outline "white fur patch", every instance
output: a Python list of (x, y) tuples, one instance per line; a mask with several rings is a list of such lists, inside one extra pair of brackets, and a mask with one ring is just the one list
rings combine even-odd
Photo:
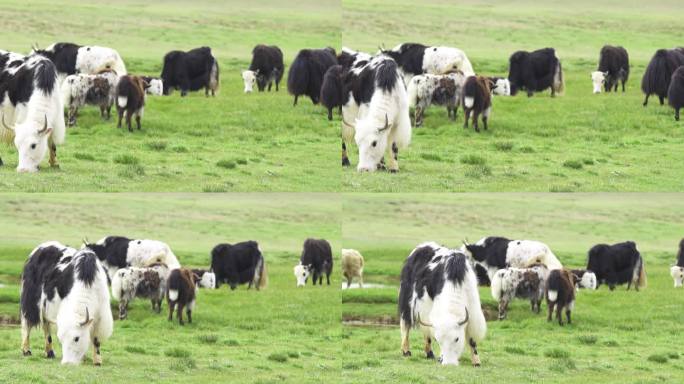
[(472, 108), (474, 104), (474, 98), (468, 96), (464, 98), (464, 104), (466, 108)]
[(169, 300), (174, 301), (178, 300), (179, 292), (178, 290), (170, 289), (168, 293), (169, 297)]
[(548, 290), (548, 299), (553, 302), (557, 301), (558, 295), (558, 291), (554, 290)]

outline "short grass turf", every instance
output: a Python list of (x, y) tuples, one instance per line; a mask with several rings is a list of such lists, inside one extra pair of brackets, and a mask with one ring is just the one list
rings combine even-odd
[[(428, 110), (423, 127), (414, 128), (411, 147), (399, 152), (400, 174), (358, 174), (354, 167), (343, 172), (343, 190), (348, 191), (524, 191), (557, 192), (592, 191), (682, 191), (684, 124), (675, 122), (671, 107), (658, 105), (657, 96), (646, 108), (642, 107), (641, 78), (648, 62), (657, 49), (683, 45), (684, 29), (680, 28), (681, 2), (673, 0), (659, 0), (650, 2), (596, 1), (490, 1), (470, 0), (457, 2), (437, 0), (423, 1), (343, 0), (342, 44), (357, 50), (375, 52), (381, 44), (388, 48), (406, 42), (459, 47), (466, 52), (477, 74), (507, 76), (509, 56), (515, 51), (554, 47), (561, 60), (565, 76), (566, 95), (551, 99), (549, 90), (528, 99), (523, 93), (513, 97), (495, 97), (488, 131), (479, 133), (462, 129), (464, 114), (460, 109), (456, 122), (449, 121), (443, 108), (433, 107)], [(604, 44), (623, 45), (630, 54), (631, 71), (626, 93), (593, 95), (590, 72), (596, 70), (600, 49)], [(358, 149), (353, 145), (350, 151), (353, 166), (357, 164)]]
[[(292, 268), (298, 261), (304, 239), (309, 236), (329, 239), (337, 255), (340, 247), (340, 226), (329, 219), (340, 215), (341, 203), (331, 196), (311, 194), (222, 195), (120, 194), (30, 195), (4, 195), (0, 198), (2, 234), (0, 238), (0, 383), (102, 382), (113, 383), (151, 382), (300, 383), (339, 382), (341, 365), (338, 354), (341, 337), (339, 271), (332, 276), (332, 286), (296, 288)], [(147, 300), (136, 300), (129, 309), (129, 319), (115, 322), (113, 336), (102, 344), (103, 366), (93, 367), (89, 352), (83, 364), (77, 367), (60, 365), (61, 347), (55, 342), (56, 361), (44, 358), (42, 331), (33, 329), (31, 340), (33, 357), (22, 357), (20, 329), (18, 325), (20, 273), (27, 256), (36, 245), (47, 240), (58, 240), (76, 247), (85, 235), (93, 241), (107, 234), (119, 234), (163, 240), (170, 245), (184, 266), (208, 268), (210, 249), (219, 242), (235, 242), (252, 239), (258, 241), (266, 259), (270, 285), (263, 291), (248, 290), (244, 285), (232, 292), (225, 284), (218, 290), (199, 290), (192, 323), (184, 326), (166, 321), (168, 307), (164, 302), (161, 314), (154, 314)], [(117, 313), (116, 304), (112, 302), (112, 310)]]
[[(489, 383), (504, 380), (509, 383), (576, 383), (580, 382), (629, 383), (675, 382), (681, 380), (684, 370), (684, 355), (681, 350), (680, 339), (684, 300), (681, 289), (674, 289), (668, 267), (675, 262), (678, 243), (683, 235), (678, 213), (684, 206), (681, 194), (497, 194), (348, 194), (344, 200), (343, 247), (358, 249), (365, 257), (364, 279), (366, 283), (384, 284), (385, 288), (353, 289), (342, 292), (344, 326), (342, 356), (342, 383), (435, 383)], [(471, 367), (469, 353), (465, 352), (458, 367), (444, 367), (425, 359), (420, 330), (411, 333), (412, 358), (402, 357), (396, 304), (400, 271), (404, 260), (415, 246), (424, 241), (434, 240), (450, 247), (459, 247), (466, 236), (472, 242), (489, 235), (539, 240), (547, 243), (565, 266), (580, 267), (586, 265), (586, 253), (595, 243), (611, 243), (628, 240), (636, 241), (645, 261), (648, 286), (639, 292), (620, 286), (612, 292), (604, 285), (596, 291), (581, 290), (577, 295), (572, 324), (560, 328), (556, 322), (547, 323), (545, 302), (539, 315), (531, 313), (527, 300), (513, 301), (505, 321), (489, 321), (486, 338), (478, 345), (482, 367)], [(496, 305), (488, 287), (481, 287), (480, 296), (487, 315), (496, 316)], [(440, 355), (435, 342), (435, 355)]]
[(249, 66), (253, 46), (260, 43), (279, 45), (283, 51), (286, 71), (299, 49), (339, 45), (341, 12), (336, 1), (279, 2), (271, 0), (247, 3), (239, 1), (121, 1), (117, 2), (61, 0), (57, 2), (40, 0), (7, 0), (0, 4), (5, 26), (0, 49), (27, 53), (34, 42), (43, 47), (58, 41), (111, 47), (119, 51), (131, 74), (160, 75), (164, 53), (209, 45), (220, 64), (221, 86), (216, 98), (205, 98), (203, 90), (181, 99), (178, 91), (167, 97), (147, 97), (141, 131), (131, 132), (116, 128), (116, 120), (102, 121), (95, 106), (81, 109), (77, 127), (67, 129), (65, 144), (57, 149), (61, 169), (50, 169), (45, 159), (41, 172), (29, 175), (16, 173), (17, 153), (13, 145), (0, 144), (0, 155), (5, 164), (0, 169), (0, 191), (186, 191), (200, 192), (255, 191), (331, 191), (339, 189), (341, 173), (337, 164), (339, 147), (337, 126), (328, 122), (323, 108), (303, 99), (294, 109), (283, 77), (280, 92), (244, 95), (241, 71)]

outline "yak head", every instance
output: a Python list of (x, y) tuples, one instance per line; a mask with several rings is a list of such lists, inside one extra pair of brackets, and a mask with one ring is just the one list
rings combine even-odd
[(149, 80), (149, 88), (147, 88), (146, 92), (151, 95), (156, 96), (161, 96), (163, 93), (164, 89), (163, 84), (163, 80), (161, 79), (156, 79), (154, 78)]
[(58, 317), (57, 325), (58, 327), (58, 336), (62, 349), (62, 364), (80, 364), (86, 353), (91, 342), (91, 334), (94, 318), (91, 317), (87, 306), (85, 308), (85, 316), (81, 319), (76, 319), (66, 316)]
[(467, 240), (463, 240), (463, 246), (461, 249), (470, 259), (479, 262), (486, 262), (486, 249), (484, 243), (484, 239), (475, 244), (470, 244)]
[(451, 314), (435, 321), (433, 326), (435, 338), (439, 344), (441, 352), (441, 361), (442, 365), (459, 365), (459, 359), (464, 350), (466, 339), (466, 328), (469, 318), (468, 310), (464, 307), (465, 313), (463, 317), (459, 318), (455, 318)]
[(492, 81), (492, 92), (494, 95), (509, 96), (511, 95), (511, 88), (510, 81), (506, 78), (498, 78), (494, 77), (489, 79)]
[(297, 282), (297, 287), (304, 286), (305, 286), (308, 278), (311, 273), (311, 269), (312, 269), (311, 265), (305, 265), (299, 264), (294, 267), (294, 274), (296, 278)]
[[(253, 92), (253, 88), (255, 83), (257, 83), (257, 80), (259, 76), (259, 71), (246, 70), (242, 72), (242, 76), (244, 84), (244, 93), (249, 93)], [(261, 87), (259, 84), (258, 86), (261, 91)]]
[(596, 94), (601, 93), (601, 89), (604, 84), (606, 84), (606, 83), (608, 76), (608, 72), (595, 71), (591, 73), (591, 77), (593, 85), (593, 93)]
[(591, 271), (586, 271), (581, 277), (579, 280), (579, 287), (593, 290), (597, 289), (597, 278), (595, 273)]
[(674, 281), (674, 287), (681, 287), (684, 283), (684, 267), (677, 266), (673, 266), (672, 268), (671, 266), (671, 275)]
[(216, 287), (216, 280), (215, 273), (213, 272), (204, 272), (199, 280), (199, 286), (204, 288), (215, 289)]
[(376, 126), (375, 122), (371, 119), (356, 119), (356, 128), (355, 139), (359, 152), (359, 160), (357, 168), (359, 172), (367, 171), (372, 172), (376, 170), (380, 164), (386, 151), (388, 143), (389, 124), (387, 115), (385, 115), (384, 126)]
[(48, 120), (46, 115), (43, 123), (39, 123), (33, 120), (28, 119), (23, 123), (12, 127), (7, 125), (3, 114), (2, 119), (3, 130), (4, 129), (14, 132), (14, 144), (17, 149), (19, 157), (17, 172), (37, 172), (39, 165), (46, 155), (48, 148), (48, 139), (52, 132), (52, 128), (48, 128)]

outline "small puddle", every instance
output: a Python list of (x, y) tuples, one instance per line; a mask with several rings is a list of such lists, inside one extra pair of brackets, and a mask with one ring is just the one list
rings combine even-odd
[(388, 315), (375, 317), (366, 317), (355, 315), (343, 315), (342, 323), (346, 326), (363, 327), (395, 327), (399, 324), (398, 319)]
[(365, 283), (364, 284), (362, 288), (358, 283), (353, 283), (347, 288), (347, 283), (343, 281), (342, 285), (342, 289), (370, 289), (387, 288), (392, 288), (393, 286), (383, 284)]

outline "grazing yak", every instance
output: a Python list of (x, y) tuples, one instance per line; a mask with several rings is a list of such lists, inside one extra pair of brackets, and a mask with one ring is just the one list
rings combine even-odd
[(390, 50), (381, 50), (381, 52), (395, 60), (399, 66), (401, 75), (406, 86), (413, 76), (419, 75), (425, 73), (440, 75), (446, 74), (457, 71), (461, 72), (466, 76), (471, 76), (475, 74), (472, 66), (466, 54), (461, 50), (456, 48), (439, 46), (426, 46), (422, 44), (414, 43), (402, 43)]
[(468, 244), (465, 240), (462, 249), (469, 257), (472, 263), (480, 266), (487, 270), (488, 278), (492, 279), (497, 270), (509, 267), (523, 268), (527, 268), (535, 264), (542, 264), (549, 269), (561, 269), (562, 265), (547, 245), (538, 241), (526, 240), (512, 240), (502, 237), (487, 237), (480, 239), (476, 244)]
[(84, 240), (84, 246), (94, 251), (105, 268), (111, 281), (116, 271), (121, 268), (125, 268), (130, 266), (137, 267), (147, 267), (157, 263), (164, 264), (170, 269), (175, 269), (180, 267), (178, 260), (167, 244), (160, 241), (154, 240), (131, 239), (119, 236), (107, 236), (94, 243), (89, 243)]
[(561, 314), (564, 308), (567, 319), (567, 323), (571, 325), (571, 313), (574, 309), (575, 296), (576, 276), (566, 269), (556, 269), (549, 272), (545, 290), (548, 309), (548, 314), (547, 321), (551, 321), (554, 308), (556, 308), (556, 317), (559, 325), (563, 326), (563, 320)]
[(551, 87), (551, 96), (553, 97), (557, 94), (562, 94), (564, 90), (564, 79), (560, 60), (557, 57), (553, 48), (544, 48), (532, 52), (522, 51), (518, 51), (512, 54), (509, 59), (509, 73), (508, 78), (510, 82), (511, 90), (511, 95), (516, 95), (518, 91), (525, 90), (529, 98), (536, 92), (541, 92)]
[(215, 273), (205, 269), (192, 269), (193, 274), (198, 278), (197, 285), (198, 288), (202, 288), (215, 289), (216, 287), (216, 275)]
[(330, 244), (326, 239), (319, 239), (307, 238), (304, 243), (299, 265), (295, 266), (293, 270), (297, 281), (297, 287), (305, 286), (309, 276), (312, 276), (313, 286), (318, 281), (318, 285), (322, 285), (323, 275), (325, 274), (328, 286), (330, 283), (330, 274), (332, 273), (333, 263), (332, 252)]
[(301, 49), (290, 67), (288, 75), (288, 80), (287, 84), (289, 93), (294, 96), (293, 106), (297, 106), (298, 96), (308, 96), (314, 105), (318, 104), (320, 98), (324, 75), (329, 68), (337, 63), (334, 49), (328, 47), (323, 49)]
[(111, 110), (116, 98), (116, 88), (118, 83), (119, 77), (113, 70), (104, 70), (94, 75), (86, 74), (76, 74), (67, 76), (61, 86), (63, 105), (67, 108), (68, 112), (67, 125), (72, 126), (76, 124), (76, 119), (79, 109), (87, 105), (94, 105), (100, 108), (101, 118), (109, 120), (111, 116)]
[(671, 275), (674, 281), (674, 287), (681, 287), (684, 283), (684, 239), (682, 239), (679, 244), (679, 249), (677, 255), (677, 261), (676, 265), (671, 267), (670, 272), (671, 270)]
[(492, 89), (495, 85), (489, 78), (482, 76), (471, 76), (466, 79), (464, 84), (461, 98), (465, 116), (463, 128), (468, 128), (468, 122), (472, 112), (472, 124), (476, 132), (480, 131), (478, 125), (479, 116), (482, 115), (482, 122), (486, 131), (488, 128), (487, 124), (491, 109), (491, 95)]
[(252, 93), (254, 84), (256, 84), (259, 92), (263, 92), (267, 85), (269, 93), (274, 82), (276, 93), (279, 89), (279, 84), (284, 73), (283, 54), (279, 47), (275, 46), (257, 45), (252, 49), (252, 60), (249, 69), (242, 72), (242, 76), (244, 84), (244, 93)]
[(219, 66), (209, 47), (199, 47), (186, 52), (177, 50), (169, 52), (163, 57), (163, 68), (160, 76), (163, 82), (163, 91), (164, 95), (169, 95), (173, 89), (180, 89), (181, 97), (186, 96), (189, 91), (195, 91), (205, 88), (205, 96), (208, 96), (210, 91), (213, 97), (219, 86)]
[(601, 86), (603, 85), (606, 92), (610, 92), (614, 87), (614, 92), (617, 92), (619, 82), (622, 86), (622, 92), (625, 92), (625, 84), (628, 79), (630, 70), (628, 54), (624, 47), (606, 45), (601, 48), (598, 67), (597, 71), (592, 72), (591, 76), (593, 84), (593, 93), (601, 93)]
[(591, 271), (584, 269), (571, 269), (570, 272), (577, 277), (576, 286), (577, 289), (588, 289), (593, 290), (597, 289), (597, 278), (595, 273)]
[(115, 300), (119, 302), (119, 320), (127, 319), (128, 304), (136, 297), (150, 299), (152, 304), (152, 310), (159, 314), (161, 310), (161, 304), (164, 297), (169, 270), (167, 266), (163, 264), (155, 264), (149, 267), (130, 267), (119, 269), (114, 275), (111, 286), (112, 296)]
[(141, 118), (144, 113), (145, 98), (146, 92), (150, 85), (144, 81), (142, 77), (126, 75), (120, 78), (116, 88), (116, 102), (118, 117), (118, 121), (117, 128), (121, 128), (122, 120), (125, 113), (127, 127), (129, 132), (133, 132), (131, 121), (133, 115), (135, 115), (137, 129), (141, 130)]
[[(7, 143), (13, 142), (18, 152), (17, 172), (36, 172), (49, 149), (49, 164), (53, 167), (58, 167), (56, 156), (57, 145), (61, 145), (65, 138), (65, 123), (60, 88), (54, 63), (40, 54), (24, 57), (10, 53), (4, 53), (0, 62), (3, 66), (0, 77), (0, 141)], [(0, 158), (0, 165), (4, 164)]]
[(177, 304), (177, 318), (180, 325), (184, 325), (182, 313), (185, 307), (188, 323), (192, 323), (192, 311), (194, 310), (196, 298), (196, 284), (197, 276), (193, 274), (191, 270), (186, 268), (178, 268), (171, 271), (168, 277), (166, 289), (167, 300), (169, 309), (168, 321), (172, 321), (174, 310)]
[(111, 336), (113, 329), (113, 319), (109, 304), (110, 300), (106, 274), (96, 255), (89, 249), (76, 250), (54, 241), (41, 244), (31, 252), (22, 272), (20, 308), (21, 317), (22, 349), (24, 356), (31, 356), (31, 351), (29, 342), (31, 329), (40, 325), (45, 335), (45, 350), (47, 358), (56, 358), (52, 345), (51, 324), (57, 324), (57, 335), (62, 347), (62, 363), (80, 364), (91, 344), (93, 348), (93, 356), (92, 360), (95, 365), (102, 365), (100, 345)]
[[(411, 139), (411, 123), (406, 90), (402, 83), (396, 61), (385, 55), (379, 55), (369, 61), (361, 60), (356, 62), (345, 78), (345, 101), (342, 109), (343, 121), (342, 135), (343, 141), (343, 165), (349, 165), (345, 142), (350, 142), (353, 137), (359, 151), (359, 162), (356, 169), (360, 172), (367, 171), (372, 172), (378, 169), (387, 169), (391, 172), (399, 172), (398, 153), (400, 148), (408, 147)], [(390, 160), (385, 167), (385, 157)]]
[(352, 249), (342, 249), (342, 266), (343, 274), (347, 282), (347, 287), (348, 289), (351, 285), (353, 278), (357, 278), (359, 286), (363, 289), (363, 277), (364, 259), (362, 255), (356, 250)]
[(614, 290), (616, 285), (627, 283), (627, 291), (634, 284), (635, 289), (638, 291), (640, 287), (646, 287), (646, 276), (642, 257), (639, 252), (635, 243), (630, 241), (610, 245), (606, 244), (598, 244), (592, 247), (588, 253), (588, 261), (586, 269), (595, 273), (597, 280), (597, 288), (601, 284), (608, 284), (610, 290)]
[(325, 72), (321, 88), (320, 99), (321, 104), (328, 110), (328, 120), (332, 122), (333, 116), (333, 109), (339, 109), (341, 115), (341, 109), (343, 104), (344, 94), (343, 77), (345, 73), (345, 70), (342, 65), (333, 65)]
[(515, 298), (529, 299), (531, 304), (531, 310), (536, 313), (540, 313), (540, 306), (544, 296), (545, 285), (548, 273), (548, 269), (540, 263), (529, 268), (513, 268), (513, 267), (497, 270), (491, 283), (491, 292), (492, 296), (498, 303), (498, 319), (502, 320), (506, 318), (509, 303)]
[(157, 96), (163, 96), (163, 81), (161, 78), (157, 78), (149, 76), (140, 76), (145, 83), (149, 84), (149, 88), (145, 89), (146, 94)]
[(248, 289), (254, 286), (258, 290), (267, 286), (267, 272), (265, 260), (256, 241), (246, 241), (232, 245), (225, 243), (219, 244), (214, 247), (211, 252), (211, 271), (215, 272), (216, 284), (216, 288), (219, 288), (222, 283), (228, 283), (232, 291), (240, 284), (248, 283)]
[(675, 120), (679, 122), (680, 116), (680, 110), (684, 105), (684, 64), (678, 68), (672, 75), (670, 83), (668, 90), (668, 102), (670, 106), (674, 108), (675, 112)]
[(410, 356), (409, 339), (409, 332), (411, 328), (420, 326), (424, 336), (426, 357), (433, 360), (432, 339), (436, 340), (440, 347), (442, 365), (458, 365), (460, 357), (466, 345), (470, 347), (472, 365), (477, 366), (481, 365), (477, 350), (477, 343), (484, 339), (487, 327), (484, 315), (481, 308), (476, 275), (467, 260), (467, 256), (459, 250), (448, 249), (434, 242), (419, 244), (407, 258), (402, 269), (398, 305), (401, 333), (401, 348), (404, 356)]
[(108, 47), (92, 46), (81, 46), (74, 43), (56, 43), (42, 50), (34, 47), (33, 52), (44, 56), (51, 60), (56, 66), (57, 71), (60, 76), (60, 84), (66, 76), (78, 73), (85, 74), (95, 74), (103, 70), (112, 70), (120, 76), (127, 74), (125, 65), (121, 57), (117, 51)]
[(455, 120), (462, 89), (463, 85), (465, 81), (465, 77), (462, 72), (458, 71), (445, 75), (440, 75), (424, 74), (414, 76), (409, 82), (407, 89), (409, 107), (414, 107), (414, 125), (417, 127), (423, 125), (423, 118), (425, 110), (432, 104), (436, 105), (445, 106), (447, 110), (447, 115), (450, 120)]
[(643, 76), (641, 86), (642, 92), (646, 95), (642, 106), (647, 106), (650, 95), (654, 94), (659, 97), (660, 105), (664, 105), (664, 100), (667, 95), (671, 79), (676, 69), (684, 64), (684, 48), (676, 48), (671, 50), (663, 49), (657, 50), (649, 63)]

